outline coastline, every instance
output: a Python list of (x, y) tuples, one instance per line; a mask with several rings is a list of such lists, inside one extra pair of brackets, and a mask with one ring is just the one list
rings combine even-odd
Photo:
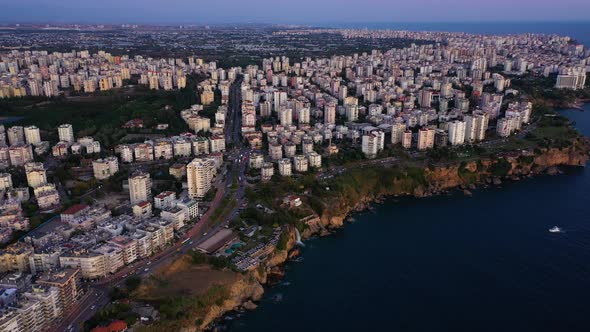
[[(590, 139), (583, 137), (572, 140), (570, 146), (563, 148), (548, 148), (533, 156), (528, 153), (510, 153), (496, 160), (484, 158), (476, 161), (451, 163), (443, 166), (427, 167), (423, 169), (428, 181), (408, 186), (407, 179), (383, 179), (392, 181), (390, 189), (373, 192), (369, 191), (352, 204), (344, 198), (337, 201), (328, 199), (322, 203), (331, 208), (324, 211), (315, 222), (309, 225), (301, 234), (302, 239), (308, 239), (315, 236), (325, 236), (345, 225), (345, 221), (355, 213), (369, 209), (372, 203), (379, 203), (390, 197), (408, 196), (419, 198), (443, 194), (451, 190), (463, 190), (464, 195), (471, 195), (471, 190), (484, 186), (499, 185), (508, 180), (516, 181), (544, 174), (556, 175), (560, 173), (559, 168), (565, 166), (584, 167), (589, 159)], [(255, 294), (236, 289), (231, 299), (221, 306), (214, 305), (199, 329), (212, 330), (225, 315), (236, 310), (255, 310), (257, 301), (261, 299), (266, 288), (273, 286), (272, 280), (280, 279), (284, 274), (284, 266), (289, 260), (299, 254), (296, 241), (296, 232), (294, 226), (288, 226), (287, 232), (289, 240), (285, 250), (276, 250), (264, 264), (263, 268), (246, 273), (246, 279), (254, 282)], [(491, 171), (499, 162), (498, 160), (505, 160), (510, 164), (510, 168), (504, 176), (494, 176)], [(248, 290), (253, 285), (250, 285), (242, 290)]]

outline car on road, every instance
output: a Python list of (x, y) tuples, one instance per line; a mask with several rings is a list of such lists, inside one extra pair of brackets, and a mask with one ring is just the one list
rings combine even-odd
[(149, 270), (149, 268), (145, 268), (144, 271), (144, 272), (148, 272)]
[(205, 232), (204, 231), (203, 236), (205, 236), (209, 233)]

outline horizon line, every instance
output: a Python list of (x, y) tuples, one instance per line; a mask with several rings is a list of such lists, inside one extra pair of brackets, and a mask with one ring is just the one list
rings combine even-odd
[(49, 25), (53, 24), (76, 25), (128, 25), (151, 26), (177, 26), (181, 25), (185, 26), (216, 25), (290, 25), (301, 26), (324, 27), (327, 25), (353, 25), (366, 24), (370, 25), (381, 24), (472, 24), (476, 25), (483, 24), (503, 23), (520, 24), (547, 23), (578, 24), (590, 24), (590, 20), (563, 20), (529, 20), (525, 21), (519, 20), (483, 20), (447, 21), (350, 21), (311, 22), (276, 22), (254, 21), (211, 21), (189, 22), (184, 21), (174, 22), (134, 22), (134, 20), (117, 22), (105, 22), (89, 20), (84, 22), (78, 21), (55, 20), (23, 21), (0, 21), (0, 26), (21, 25)]

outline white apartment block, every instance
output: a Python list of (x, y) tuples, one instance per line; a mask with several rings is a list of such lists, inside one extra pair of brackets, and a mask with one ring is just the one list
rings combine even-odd
[(58, 132), (59, 140), (62, 141), (70, 143), (74, 143), (75, 140), (74, 135), (73, 128), (71, 124), (63, 124), (58, 127)]
[(464, 121), (454, 120), (456, 121), (449, 122), (448, 125), (448, 130), (449, 136), (448, 134), (449, 144), (450, 144), (454, 146), (457, 145), (463, 145), (465, 140), (466, 122)]
[(130, 201), (132, 205), (136, 204), (143, 201), (149, 201), (151, 198), (151, 190), (152, 182), (149, 173), (137, 172), (132, 175), (129, 179), (129, 183)]
[(189, 192), (189, 196), (192, 198), (203, 198), (211, 188), (212, 182), (214, 175), (214, 166), (212, 160), (205, 158), (196, 158), (187, 165), (187, 181)]
[(431, 128), (426, 128), (422, 127), (418, 132), (417, 149), (420, 150), (424, 150), (429, 149), (434, 147), (435, 133), (435, 129)]
[(29, 187), (36, 188), (47, 184), (46, 171), (43, 164), (39, 162), (30, 162), (25, 164), (25, 171)]
[(291, 160), (287, 158), (284, 158), (280, 160), (279, 159), (278, 164), (279, 174), (282, 176), (291, 176), (292, 174), (292, 165)]
[(29, 126), (24, 128), (24, 130), (25, 140), (27, 144), (35, 145), (40, 143), (41, 141), (40, 131), (38, 127), (34, 126)]
[(0, 191), (4, 191), (9, 189), (13, 187), (12, 177), (10, 173), (0, 173)]
[(176, 197), (176, 193), (171, 191), (166, 191), (159, 194), (154, 197), (154, 207), (161, 210), (175, 206)]
[(99, 180), (103, 180), (108, 178), (115, 174), (119, 170), (118, 161), (116, 157), (111, 156), (103, 159), (94, 160), (92, 163), (94, 177)]

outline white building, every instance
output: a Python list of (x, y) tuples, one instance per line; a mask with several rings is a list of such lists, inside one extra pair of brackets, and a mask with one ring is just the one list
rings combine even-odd
[(391, 140), (392, 144), (397, 144), (401, 143), (403, 139), (403, 135), (406, 129), (406, 127), (405, 123), (401, 123), (397, 122), (399, 123), (395, 123), (392, 125), (391, 134), (392, 139)]
[(292, 174), (292, 165), (291, 160), (287, 158), (284, 158), (278, 161), (279, 174), (282, 176), (291, 176)]
[(0, 173), (0, 191), (4, 191), (9, 189), (13, 187), (12, 177), (10, 173)]
[(285, 108), (281, 107), (279, 112), (279, 116), (280, 124), (283, 126), (290, 126), (292, 123), (293, 118), (292, 113), (292, 109), (288, 108)]
[(176, 202), (176, 193), (171, 191), (166, 191), (159, 194), (154, 197), (154, 207), (161, 210), (168, 208), (170, 208), (176, 205), (175, 200)]
[(210, 159), (202, 158), (196, 158), (187, 165), (187, 181), (189, 192), (189, 196), (192, 198), (203, 198), (207, 193), (210, 190), (214, 174), (214, 167), (213, 163)]
[(487, 113), (477, 112), (472, 115), (468, 115), (464, 117), (465, 123), (465, 141), (472, 142), (481, 141), (485, 139), (485, 136), (488, 126), (489, 115)]
[(307, 153), (308, 162), (310, 167), (317, 168), (321, 168), (322, 164), (322, 156), (316, 152), (314, 151), (310, 151), (312, 152)]
[(14, 126), (7, 129), (6, 133), (8, 140), (10, 146), (17, 146), (21, 145), (26, 144), (24, 129), (22, 126)]
[(269, 162), (265, 162), (261, 170), (261, 180), (264, 181), (269, 181), (272, 177), (274, 174), (274, 167), (273, 163)]
[(298, 123), (301, 124), (306, 124), (310, 123), (310, 109), (305, 107), (298, 110)]
[(303, 173), (308, 171), (309, 163), (308, 159), (303, 155), (297, 155), (293, 157), (293, 165), (296, 172), (298, 172)]
[(222, 135), (215, 135), (209, 138), (210, 144), (210, 152), (213, 153), (220, 152), (224, 152), (226, 148), (225, 145), (225, 137)]
[(151, 189), (152, 183), (151, 178), (149, 173), (138, 172), (133, 174), (129, 179), (129, 184), (130, 200), (131, 204), (136, 204), (143, 201), (149, 201), (151, 198)]
[(58, 127), (58, 132), (59, 140), (62, 141), (70, 143), (74, 143), (75, 140), (74, 135), (73, 128), (71, 124), (63, 124)]
[(38, 127), (34, 126), (29, 126), (24, 128), (24, 130), (25, 140), (27, 144), (35, 145), (41, 142), (40, 131)]
[(335, 124), (336, 122), (336, 104), (332, 102), (328, 103), (324, 106), (324, 124)]
[(46, 171), (44, 167), (43, 163), (37, 162), (30, 162), (25, 164), (25, 171), (28, 185), (33, 188), (36, 188), (47, 184), (47, 180)]
[(424, 150), (429, 149), (434, 147), (435, 136), (435, 132), (436, 132), (434, 128), (428, 128), (422, 127), (418, 132), (417, 149), (420, 150)]
[(249, 167), (253, 169), (261, 169), (264, 163), (264, 156), (260, 153), (252, 152), (249, 156)]
[(94, 160), (92, 163), (94, 177), (99, 180), (103, 180), (108, 178), (115, 174), (119, 170), (118, 161), (116, 157), (111, 156), (103, 159)]
[(454, 145), (452, 146), (459, 145), (463, 145), (465, 140), (466, 122), (464, 121), (454, 120), (456, 121), (449, 122), (448, 125), (448, 131), (449, 135), (448, 136), (449, 144)]

